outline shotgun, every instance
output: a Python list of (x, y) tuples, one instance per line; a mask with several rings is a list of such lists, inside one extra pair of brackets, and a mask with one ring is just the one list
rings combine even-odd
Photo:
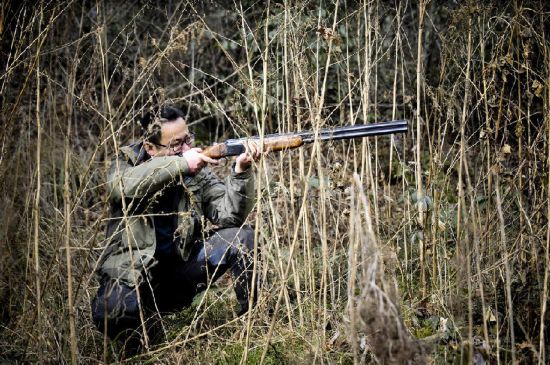
[[(312, 131), (296, 132), (281, 134), (272, 134), (263, 136), (263, 150), (278, 151), (297, 148), (305, 144), (313, 143), (315, 141), (336, 140), (349, 139), (398, 133), (406, 133), (408, 130), (408, 125), (406, 120), (391, 121), (361, 125), (346, 126), (320, 130), (316, 133)], [(246, 141), (260, 142), (261, 138), (257, 136), (245, 138), (230, 139), (222, 143), (204, 148), (202, 154), (215, 159), (232, 156), (237, 156), (246, 151)]]

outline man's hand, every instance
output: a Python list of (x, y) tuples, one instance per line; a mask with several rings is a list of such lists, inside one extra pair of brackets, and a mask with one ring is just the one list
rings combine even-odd
[(241, 173), (249, 168), (253, 161), (257, 161), (262, 155), (267, 153), (267, 150), (264, 154), (262, 147), (257, 142), (248, 140), (246, 143), (247, 151), (239, 155), (236, 160), (235, 171), (237, 173)]
[(188, 166), (189, 172), (193, 175), (197, 173), (209, 163), (216, 165), (220, 162), (202, 154), (202, 148), (192, 148), (181, 155), (186, 159)]

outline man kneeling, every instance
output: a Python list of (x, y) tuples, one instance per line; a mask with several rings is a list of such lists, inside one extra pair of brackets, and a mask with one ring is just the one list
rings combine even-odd
[[(110, 168), (107, 181), (110, 194), (110, 217), (107, 229), (109, 244), (100, 258), (98, 269), (101, 285), (92, 303), (93, 320), (98, 328), (112, 339), (116, 338), (125, 342), (130, 351), (134, 352), (154, 334), (148, 322), (158, 320), (160, 315), (176, 311), (190, 305), (195, 295), (229, 270), (233, 276), (236, 295), (239, 303), (238, 314), (244, 314), (255, 300), (250, 296), (257, 291), (253, 286), (254, 231), (249, 226), (242, 226), (254, 202), (254, 179), (251, 164), (261, 154), (254, 146), (237, 158), (230, 175), (222, 183), (206, 165), (218, 162), (202, 154), (200, 148), (192, 148), (193, 140), (181, 110), (173, 107), (163, 107), (157, 116), (149, 112), (142, 120), (145, 133), (142, 142), (121, 148)], [(219, 228), (213, 233), (203, 233), (202, 221), (206, 218)]]

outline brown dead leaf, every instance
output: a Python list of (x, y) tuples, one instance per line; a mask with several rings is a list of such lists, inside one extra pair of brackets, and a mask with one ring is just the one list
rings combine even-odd
[(332, 28), (326, 27), (320, 27), (317, 29), (317, 33), (318, 33), (322, 36), (324, 40), (328, 42), (331, 41), (335, 43), (335, 45), (339, 45), (340, 43), (340, 39), (336, 33)]
[(496, 317), (493, 312), (491, 308), (487, 308), (485, 315), (485, 318), (487, 322), (491, 323), (495, 323), (496, 321)]
[(531, 87), (533, 90), (534, 94), (538, 97), (540, 97), (544, 89), (544, 88), (543, 84), (539, 81), (538, 80), (534, 80)]
[(534, 349), (534, 348), (533, 344), (525, 341), (524, 342), (516, 344), (516, 347), (522, 350), (527, 349)]

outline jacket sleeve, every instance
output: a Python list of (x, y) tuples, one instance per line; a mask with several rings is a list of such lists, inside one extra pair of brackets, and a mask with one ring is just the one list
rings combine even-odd
[(233, 168), (231, 174), (227, 176), (224, 183), (217, 178), (210, 170), (206, 171), (205, 184), (203, 187), (203, 210), (207, 218), (213, 223), (217, 225), (221, 228), (234, 227), (242, 225), (253, 207), (255, 198), (255, 190), (254, 175), (251, 167), (244, 172), (237, 175)]
[(165, 157), (156, 157), (137, 165), (133, 166), (122, 158), (113, 161), (108, 174), (107, 183), (112, 198), (118, 199), (127, 198), (140, 198), (153, 193), (161, 189), (179, 176), (188, 174), (188, 166), (185, 158), (178, 156), (167, 156)]

